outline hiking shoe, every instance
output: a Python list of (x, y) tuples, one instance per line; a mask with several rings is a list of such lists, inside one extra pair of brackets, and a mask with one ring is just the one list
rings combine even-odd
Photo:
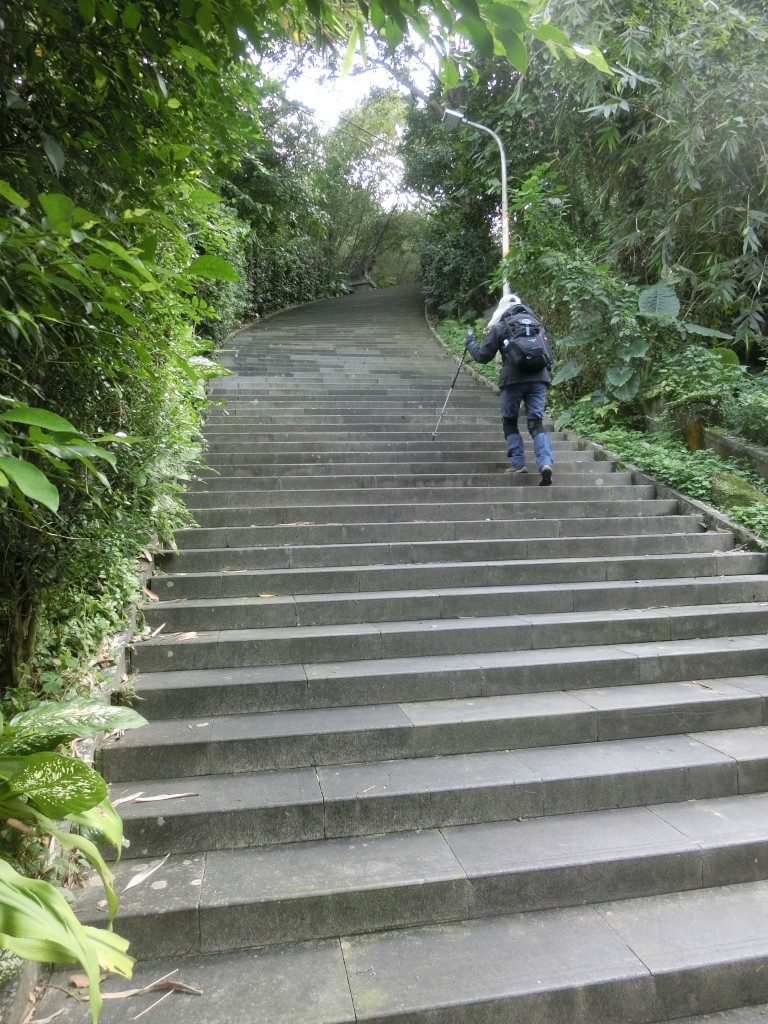
[(527, 474), (528, 471), (526, 466), (517, 467), (515, 466), (510, 466), (504, 473), (512, 475)]
[(552, 467), (549, 465), (543, 465), (540, 470), (540, 477), (539, 486), (549, 486), (552, 482)]

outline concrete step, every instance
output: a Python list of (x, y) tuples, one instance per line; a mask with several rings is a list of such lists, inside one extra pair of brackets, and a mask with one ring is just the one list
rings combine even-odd
[[(533, 463), (526, 474), (510, 474), (506, 472), (508, 465), (500, 463), (488, 472), (457, 473), (430, 472), (411, 472), (399, 466), (396, 472), (372, 469), (341, 474), (326, 466), (321, 473), (315, 466), (312, 474), (277, 472), (266, 477), (254, 474), (240, 477), (209, 475), (194, 482), (187, 492), (190, 502), (194, 503), (198, 494), (240, 492), (252, 492), (265, 486), (276, 492), (303, 490), (335, 491), (340, 494), (350, 489), (367, 490), (372, 487), (379, 489), (430, 488), (530, 488), (539, 486), (539, 476)], [(559, 488), (628, 488), (633, 486), (632, 473), (610, 472), (606, 467), (595, 471), (572, 472), (558, 468), (556, 482)]]
[[(496, 393), (461, 374), (435, 441), (431, 438), (457, 362), (433, 343), (418, 295), (396, 289), (313, 303), (255, 325), (226, 342), (221, 358), (236, 372), (211, 386), (229, 404), (210, 413), (208, 458), (187, 498), (198, 526), (178, 532), (178, 551), (164, 556), (146, 617), (148, 639), (135, 642), (136, 702), (152, 724), (111, 739), (99, 753), (131, 843), (116, 871), (124, 914), (115, 925), (143, 958), (131, 987), (174, 973), (204, 995), (140, 996), (106, 1002), (101, 1024), (122, 1024), (141, 1015), (175, 1024), (649, 1024), (742, 1007), (768, 997), (768, 583), (766, 555), (738, 550), (731, 533), (704, 533), (702, 523), (576, 438), (553, 430), (555, 485), (508, 475)], [(87, 1024), (87, 1008), (51, 989), (37, 1017)], [(93, 923), (104, 920), (98, 888), (87, 888), (77, 906)]]
[(384, 659), (542, 649), (552, 647), (651, 642), (753, 634), (768, 630), (768, 604), (764, 602), (550, 613), (395, 621), (317, 626), (273, 627), (160, 634), (135, 646), (133, 664), (138, 672), (211, 668), (218, 669), (248, 667), (255, 658), (260, 666)]
[(611, 499), (607, 489), (602, 489), (599, 500), (578, 500), (559, 493), (556, 486), (531, 491), (520, 487), (518, 500), (510, 500), (510, 491), (487, 494), (476, 490), (471, 501), (454, 501), (449, 491), (438, 502), (439, 494), (426, 495), (415, 488), (408, 497), (418, 495), (419, 501), (393, 500), (392, 491), (378, 498), (373, 490), (362, 495), (362, 503), (319, 504), (305, 495), (303, 501), (298, 497), (302, 492), (283, 492), (275, 497), (281, 504), (240, 507), (232, 506), (193, 509), (194, 518), (199, 526), (231, 528), (266, 525), (311, 525), (321, 523), (409, 522), (453, 520), (459, 522), (483, 517), (487, 520), (544, 519), (557, 520), (594, 518), (664, 516), (673, 514), (679, 509), (675, 499), (644, 498), (636, 487), (630, 500)]
[[(209, 439), (211, 449), (215, 450), (220, 447), (233, 452), (254, 450), (266, 442), (281, 443), (295, 438), (297, 444), (310, 446), (318, 444), (337, 446), (341, 441), (345, 441), (350, 432), (345, 425), (312, 425), (311, 438), (307, 438), (307, 426), (281, 425), (264, 425), (247, 430), (222, 432), (212, 431)], [(381, 444), (429, 443), (437, 420), (424, 419), (424, 423), (417, 429), (412, 425), (403, 424), (400, 429), (379, 424), (356, 425), (351, 441), (365, 447), (369, 442)], [(497, 439), (501, 434), (499, 422), (485, 424), (483, 431), (479, 431), (480, 424), (456, 425), (449, 422), (441, 424), (437, 438), (441, 443), (472, 447), (477, 441), (479, 433), (484, 433), (486, 438)], [(553, 451), (568, 451), (574, 448), (584, 450), (583, 442), (571, 440), (565, 433), (550, 432), (550, 438), (553, 444)], [(307, 451), (318, 450), (308, 446)]]
[(768, 717), (765, 712), (765, 676), (757, 684), (743, 679), (740, 686), (724, 681), (671, 683), (447, 700), (218, 716), (212, 720), (183, 718), (156, 722), (105, 744), (102, 753), (104, 770), (110, 781), (263, 771), (338, 763), (343, 764), (515, 749), (524, 746), (551, 746), (705, 730), (761, 726)]
[(227, 774), (134, 779), (112, 785), (111, 795), (119, 804), (129, 845), (123, 856), (141, 858), (375, 834), (527, 818), (764, 792), (768, 787), (768, 726), (729, 730), (506, 750)]
[[(509, 468), (505, 451), (496, 445), (483, 451), (458, 449), (439, 452), (412, 450), (395, 451), (388, 448), (354, 451), (305, 451), (302, 446), (300, 451), (273, 451), (271, 446), (263, 445), (260, 450), (243, 455), (207, 452), (205, 461), (210, 470), (200, 469), (200, 475), (206, 478), (214, 474), (253, 475), (268, 475), (279, 472), (317, 473), (319, 468), (338, 467), (344, 471), (349, 467), (364, 467), (367, 472), (370, 467), (406, 467), (408, 471), (428, 467), (432, 471), (474, 472), (503, 471)], [(568, 469), (575, 472), (611, 472), (613, 460), (597, 461), (589, 451), (567, 449)], [(560, 449), (565, 463), (565, 449)]]
[[(438, 467), (432, 464), (376, 463), (333, 466), (327, 463), (321, 465), (250, 467), (250, 472), (234, 474), (226, 472), (208, 472), (193, 482), (188, 492), (218, 490), (252, 490), (255, 482), (277, 489), (347, 487), (375, 487), (409, 486), (412, 479), (420, 486), (538, 486), (538, 479), (535, 464), (531, 464), (526, 474), (514, 475), (508, 473), (509, 462), (497, 461), (468, 467), (454, 464)], [(558, 484), (566, 486), (632, 485), (632, 473), (612, 471), (609, 463), (583, 462), (575, 466), (558, 467)]]
[[(116, 884), (121, 891), (137, 874), (156, 868), (148, 882), (126, 892), (121, 901), (121, 932), (144, 959), (182, 954), (209, 953), (439, 923), (530, 912), (757, 881), (768, 877), (768, 796), (761, 794), (592, 812), (347, 839), (337, 839), (171, 857), (166, 861), (129, 860), (116, 867)], [(103, 919), (102, 892), (95, 880), (78, 897), (74, 908), (83, 921), (97, 926)]]
[[(164, 1002), (163, 1024), (183, 1024), (192, 1020), (238, 1024), (319, 1024), (364, 1021), (374, 1024), (495, 1024), (518, 1021), (528, 1024), (641, 1024), (765, 1002), (768, 992), (768, 882), (755, 882), (530, 913), (507, 915), (306, 942), (231, 953), (191, 956), (177, 977), (203, 991), (199, 997), (174, 997)], [(58, 975), (37, 1011), (40, 1019), (63, 1010), (62, 1020), (84, 1022), (86, 1008), (73, 1003), (66, 993), (67, 975)], [(158, 1000), (156, 991), (143, 996), (106, 1001), (103, 1024), (125, 1024)], [(178, 959), (137, 966), (131, 987), (145, 986), (180, 965)], [(743, 1010), (739, 1024), (759, 1020), (754, 1011)], [(125, 983), (110, 982), (106, 990), (125, 988)]]
[[(356, 581), (359, 567), (371, 566), (373, 579), (363, 588), (356, 582), (349, 589), (375, 589), (377, 579), (383, 579), (389, 567), (393, 579), (405, 578), (411, 569), (428, 573), (437, 567), (465, 578), (472, 565), (483, 566), (484, 579), (496, 581), (500, 565), (513, 565), (525, 560), (527, 554), (532, 561), (579, 561), (590, 555), (613, 560), (621, 556), (639, 563), (646, 559), (684, 559), (686, 564), (711, 556), (722, 560), (726, 551), (733, 555), (732, 541), (715, 534), (682, 533), (669, 535), (567, 539), (416, 541), (398, 543), (290, 544), (271, 546), (181, 548), (178, 552), (163, 554), (158, 561), (160, 567), (151, 587), (157, 594), (169, 597), (192, 596), (198, 577), (210, 581), (211, 574), (223, 575), (220, 593), (243, 593), (251, 578), (267, 573), (277, 586), (287, 571), (292, 574), (291, 585), (304, 592), (305, 583), (320, 571), (332, 568)], [(748, 571), (761, 571), (764, 564), (754, 552), (749, 557), (733, 558), (732, 564)], [(329, 574), (322, 577), (332, 589), (338, 577)], [(240, 537), (205, 537), (199, 539), (238, 541)], [(254, 531), (245, 529), (245, 540), (254, 540)], [(257, 590), (275, 590), (272, 585)]]
[[(444, 460), (479, 461), (490, 458), (503, 461), (506, 457), (506, 449), (500, 439), (469, 437), (466, 441), (445, 439), (439, 434), (434, 442), (424, 435), (411, 440), (383, 439), (379, 436), (363, 439), (356, 435), (322, 439), (304, 437), (293, 440), (283, 438), (274, 440), (262, 439), (234, 444), (210, 445), (206, 453), (206, 462), (257, 462), (282, 456), (290, 460), (342, 459), (346, 452), (346, 461), (358, 461), (362, 458), (428, 457), (438, 463)], [(552, 442), (553, 450), (574, 461), (602, 461), (580, 441), (554, 438)], [(605, 459), (608, 464), (612, 464), (612, 460)]]
[(470, 699), (482, 696), (548, 692), (561, 686), (565, 677), (571, 689), (679, 682), (695, 685), (720, 678), (738, 686), (742, 677), (755, 689), (767, 685), (763, 673), (768, 661), (768, 638), (761, 635), (655, 643), (553, 648), (543, 651), (494, 652), (486, 655), (456, 655), (265, 667), (254, 666), (236, 669), (146, 672), (136, 677), (136, 692), (142, 712), (154, 719), (191, 718), (322, 707), (345, 707), (412, 700), (415, 694), (422, 700)]
[[(735, 543), (730, 533), (704, 533), (697, 517), (689, 515), (606, 517), (523, 520), (478, 518), (450, 521), (434, 515), (428, 520), (377, 521), (374, 515), (369, 521), (340, 523), (303, 520), (285, 524), (188, 528), (179, 530), (174, 538), (180, 554), (165, 552), (162, 565), (169, 566), (186, 551), (223, 549), (241, 550), (247, 547), (262, 549), (271, 545), (302, 547), (344, 545), (350, 548), (347, 558), (351, 558), (353, 546), (379, 544), (381, 551), (411, 542), (444, 544), (451, 541), (460, 553), (464, 542), (505, 540), (511, 555), (532, 553), (534, 557), (546, 557), (551, 543), (554, 554), (564, 549), (579, 552), (581, 544), (604, 538), (608, 545), (622, 543), (620, 550), (630, 554), (652, 551), (654, 547), (638, 549), (637, 545), (657, 545), (656, 552), (663, 551), (673, 537), (673, 550), (731, 550)], [(434, 550), (424, 548), (424, 560), (446, 560), (439, 547)], [(686, 549), (687, 544), (702, 545)], [(477, 513), (486, 511), (481, 505)]]
[[(605, 540), (603, 561), (587, 557), (554, 558), (506, 559), (473, 561), (468, 550), (463, 553), (467, 561), (400, 561), (392, 550), (367, 552), (349, 551), (349, 547), (321, 548), (324, 565), (315, 568), (301, 563), (318, 556), (318, 549), (302, 550), (268, 549), (258, 554), (279, 553), (286, 568), (234, 571), (235, 564), (247, 564), (247, 557), (235, 563), (238, 552), (230, 554), (232, 571), (183, 572), (183, 560), (175, 560), (181, 573), (155, 576), (151, 588), (165, 606), (171, 601), (214, 599), (254, 598), (266, 595), (283, 600), (306, 595), (368, 594), (391, 590), (430, 590), (446, 588), (478, 589), (473, 581), (482, 580), (482, 590), (495, 587), (561, 583), (659, 579), (686, 579), (709, 576), (746, 577), (750, 574), (763, 574), (768, 560), (765, 554), (733, 551), (609, 556)], [(504, 545), (488, 545), (485, 555), (502, 554)], [(227, 558), (227, 550), (217, 553), (220, 563)], [(159, 606), (148, 605), (146, 614), (154, 614)]]
[[(311, 507), (357, 505), (371, 501), (374, 491), (391, 504), (410, 502), (417, 495), (420, 502), (434, 503), (493, 502), (506, 500), (524, 507), (529, 504), (554, 503), (569, 503), (575, 506), (580, 502), (599, 500), (604, 503), (655, 499), (655, 485), (614, 485), (607, 476), (605, 484), (559, 484), (556, 473), (551, 487), (538, 487), (538, 476), (508, 477), (499, 473), (497, 483), (478, 481), (477, 485), (448, 478), (444, 481), (413, 477), (405, 481), (401, 478), (390, 478), (383, 485), (372, 479), (368, 487), (361, 481), (348, 487), (313, 488), (289, 486), (272, 489), (252, 489), (216, 491), (189, 491), (185, 502), (194, 515), (199, 510), (237, 508), (259, 509), (286, 506)], [(532, 483), (518, 483), (531, 477)]]
[[(569, 582), (560, 565), (542, 565), (542, 582), (504, 586), (450, 586), (437, 578), (430, 589), (380, 590), (323, 593), (259, 592), (252, 596), (177, 598), (145, 606), (144, 617), (152, 630), (162, 625), (167, 632), (202, 631), (327, 626), (355, 623), (390, 623), (401, 617), (405, 610), (416, 620), (456, 619), (463, 620), (480, 616), (506, 616), (659, 607), (675, 607), (723, 603), (764, 602), (768, 608), (768, 577), (764, 575), (698, 576), (683, 578), (606, 579), (597, 566), (576, 563), (572, 577), (580, 582)], [(512, 568), (508, 575), (534, 577), (524, 566), (517, 575)], [(645, 564), (644, 575), (654, 568)], [(621, 566), (622, 574), (632, 566)]]

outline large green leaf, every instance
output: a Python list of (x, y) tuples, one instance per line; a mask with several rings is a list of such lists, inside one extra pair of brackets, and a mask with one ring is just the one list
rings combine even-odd
[[(99, 875), (103, 885), (108, 905), (108, 919), (110, 926), (117, 910), (118, 901), (112, 885), (113, 877), (111, 872), (95, 843), (89, 838), (74, 831), (57, 828), (55, 822), (41, 815), (38, 819), (38, 826), (57, 840), (64, 850), (78, 850)], [(75, 814), (67, 815), (67, 820), (77, 824), (81, 816), (89, 814), (93, 811), (84, 811), (81, 815)]]
[(100, 968), (130, 977), (134, 961), (126, 954), (128, 942), (108, 932), (94, 936), (94, 930), (81, 925), (61, 893), (47, 882), (24, 878), (5, 862), (0, 859), (0, 945), (25, 959), (46, 963), (81, 963), (89, 982), (89, 998), (92, 1024), (97, 1024), (102, 1002), (100, 987)]
[(456, 24), (456, 31), (470, 39), (481, 55), (486, 58), (492, 57), (494, 50), (493, 39), (485, 22), (479, 17), (469, 14), (463, 14)]
[(122, 730), (142, 727), (147, 721), (133, 709), (122, 706), (113, 706), (87, 698), (78, 698), (68, 702), (48, 702), (18, 714), (11, 719), (0, 742), (0, 757), (54, 749), (62, 743), (118, 729)]
[(23, 767), (8, 780), (8, 789), (13, 795), (26, 796), (46, 816), (57, 819), (88, 810), (103, 801), (107, 795), (106, 785), (102, 777), (81, 759), (48, 752), (42, 752), (29, 755), (23, 759)]
[(71, 231), (75, 204), (68, 196), (57, 193), (46, 193), (38, 196), (39, 201), (53, 230), (62, 235), (68, 236)]
[(526, 27), (525, 21), (520, 13), (517, 9), (510, 5), (494, 2), (483, 6), (483, 12), (492, 23), (500, 28), (509, 29), (519, 36), (525, 31)]
[(680, 304), (674, 289), (668, 285), (661, 283), (652, 286), (641, 291), (638, 300), (638, 307), (639, 313), (647, 317), (673, 319), (679, 315), (680, 309)]
[(625, 341), (620, 345), (617, 353), (619, 357), (628, 360), (632, 358), (641, 358), (646, 355), (649, 347), (649, 342), (641, 336), (637, 336)]
[(620, 401), (625, 402), (631, 401), (636, 397), (639, 392), (640, 386), (640, 378), (636, 371), (632, 374), (623, 384), (609, 387), (610, 393)]
[(0, 421), (38, 426), (44, 429), (73, 434), (79, 434), (76, 428), (66, 419), (45, 409), (30, 407), (22, 404), (18, 404), (13, 406), (8, 410), (0, 414)]
[(68, 815), (70, 820), (114, 845), (119, 859), (123, 844), (123, 826), (122, 819), (107, 798), (97, 805), (85, 811)]
[(613, 73), (604, 56), (596, 46), (574, 43), (571, 50), (574, 54), (593, 66), (598, 70), (606, 74), (611, 74)]
[(581, 372), (583, 368), (583, 364), (575, 360), (569, 360), (557, 370), (552, 380), (552, 386), (556, 385), (572, 379), (578, 376)]
[(613, 388), (620, 387), (626, 384), (634, 374), (633, 366), (623, 365), (610, 368), (605, 375), (606, 382)]
[(240, 276), (234, 268), (221, 257), (211, 254), (207, 254), (195, 258), (187, 269), (187, 273), (194, 276), (235, 282), (240, 280)]
[(505, 27), (497, 29), (496, 36), (504, 48), (505, 54), (509, 63), (523, 74), (526, 72), (528, 65), (528, 56), (526, 48), (522, 38), (514, 31)]
[[(700, 336), (707, 337), (712, 337), (724, 340), (733, 340), (733, 335), (719, 330), (693, 323), (685, 322), (682, 325), (686, 332)], [(735, 359), (738, 363), (738, 358)]]
[(58, 177), (63, 169), (65, 162), (65, 155), (63, 149), (56, 139), (55, 139), (43, 131), (41, 138), (43, 149), (55, 174)]
[(21, 208), (26, 208), (29, 204), (28, 200), (15, 191), (7, 181), (0, 180), (0, 195), (12, 204)]
[(26, 461), (10, 456), (1, 456), (0, 461), (0, 469), (16, 486), (23, 495), (55, 512), (59, 509), (59, 494), (57, 489), (40, 470)]

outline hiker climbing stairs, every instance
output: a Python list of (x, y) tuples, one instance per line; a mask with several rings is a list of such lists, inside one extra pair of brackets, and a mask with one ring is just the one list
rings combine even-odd
[[(150, 584), (156, 598), (143, 610), (151, 632), (133, 650), (137, 704), (150, 724), (105, 743), (101, 763), (131, 841), (115, 871), (121, 906), (116, 925), (138, 959), (132, 983), (109, 979), (106, 991), (145, 986), (168, 973), (203, 994), (174, 992), (159, 1005), (157, 992), (104, 1002), (102, 1024), (141, 1020), (191, 1024), (642, 1024), (716, 1014), (711, 1024), (753, 1024), (768, 995), (768, 580), (765, 554), (741, 549), (729, 533), (705, 531), (700, 520), (574, 438), (550, 429), (555, 457), (553, 486), (540, 489), (537, 474), (508, 475), (496, 394), (462, 371), (434, 441), (430, 438), (457, 363), (430, 334), (417, 289), (406, 286), (307, 304), (242, 330), (221, 355), (232, 374), (213, 383), (206, 463), (186, 496), (197, 527), (181, 530)], [(63, 995), (67, 975), (59, 975), (36, 1016), (86, 1024), (87, 1007)], [(77, 899), (78, 914), (89, 923), (104, 923), (101, 890), (93, 883)]]

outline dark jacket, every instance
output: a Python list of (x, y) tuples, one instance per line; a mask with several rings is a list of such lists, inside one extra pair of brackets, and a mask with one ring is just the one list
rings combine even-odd
[[(473, 339), (466, 342), (466, 348), (474, 360), (480, 363), (487, 363), (493, 360), (498, 352), (502, 351), (502, 363), (499, 382), (501, 388), (520, 383), (543, 382), (549, 385), (551, 381), (551, 373), (547, 368), (531, 373), (527, 373), (520, 371), (502, 349), (502, 343), (508, 337), (506, 328), (503, 321), (498, 323), (486, 334), (481, 345)], [(548, 341), (546, 347), (551, 359), (552, 354)]]

